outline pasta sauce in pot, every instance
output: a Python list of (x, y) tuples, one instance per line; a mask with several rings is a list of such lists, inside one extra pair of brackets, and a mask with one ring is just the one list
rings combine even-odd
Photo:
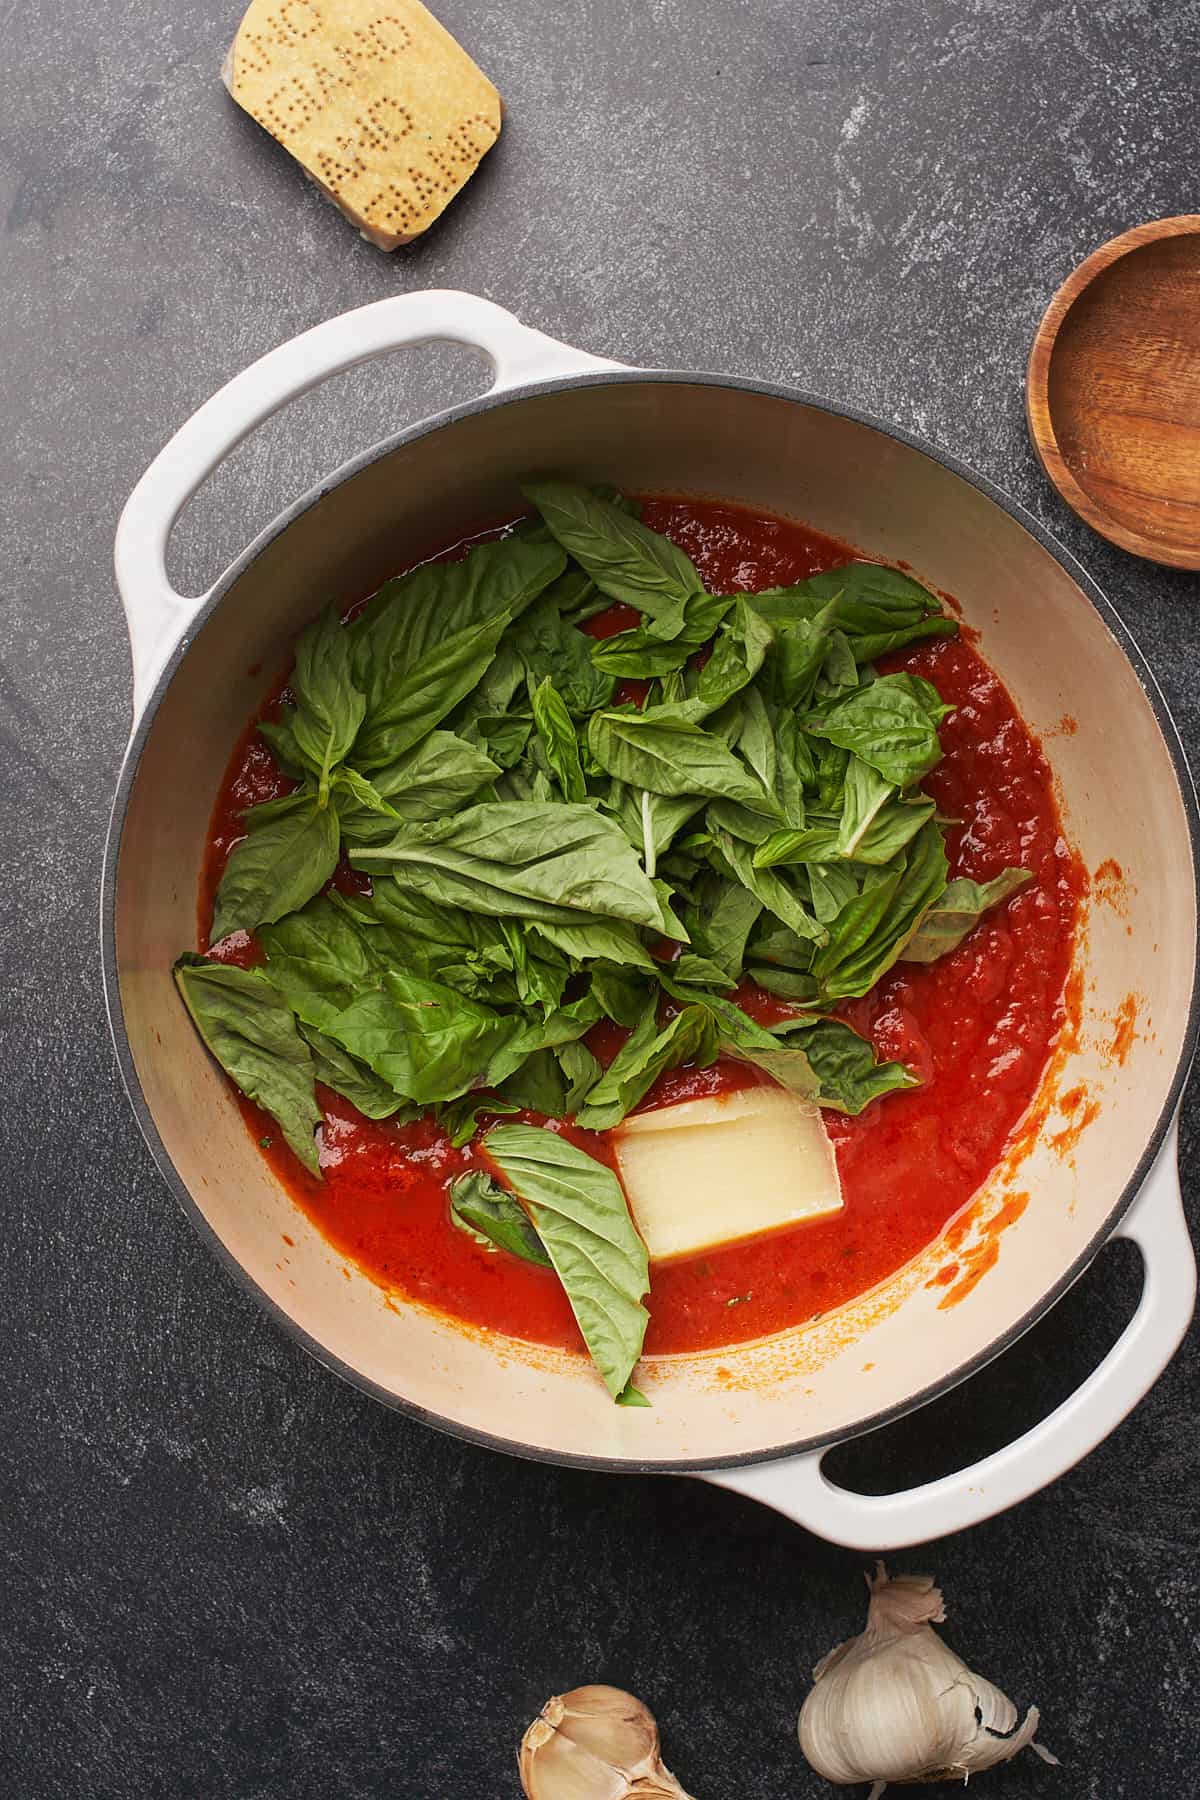
[[(687, 1352), (755, 1339), (821, 1316), (884, 1280), (932, 1241), (987, 1177), (1035, 1093), (1061, 1025), (1082, 874), (1061, 832), (1049, 766), (1005, 689), (964, 636), (920, 645), (886, 659), (881, 668), (919, 673), (955, 708), (939, 728), (945, 757), (922, 784), (946, 820), (949, 874), (986, 882), (1010, 864), (1032, 871), (1034, 881), (983, 917), (959, 948), (932, 964), (897, 963), (864, 998), (841, 1003), (838, 1014), (872, 1042), (880, 1058), (905, 1063), (923, 1085), (876, 1100), (861, 1115), (824, 1114), (837, 1154), (844, 1204), (840, 1214), (678, 1262), (652, 1265), (646, 1353)], [(343, 1255), (383, 1285), (471, 1324), (551, 1346), (584, 1348), (565, 1292), (553, 1272), (484, 1247), (450, 1223), (448, 1191), (452, 1178), (484, 1163), (476, 1144), (457, 1150), (432, 1118), (404, 1125), (366, 1120), (348, 1101), (320, 1085), (322, 1179), (311, 1176), (287, 1148), (269, 1116), (239, 1095), (247, 1126), (296, 1202)], [(727, 593), (790, 584), (853, 559), (847, 547), (788, 522), (713, 503), (645, 501), (642, 518), (688, 552), (711, 592)], [(248, 806), (290, 790), (253, 723), (235, 751), (214, 812), (201, 890), (201, 944), (206, 946), (214, 892)], [(637, 1110), (757, 1084), (767, 1078), (747, 1064), (723, 1058), (707, 1069), (684, 1066), (662, 1075)], [(793, 1010), (770, 994), (744, 984), (732, 998), (765, 1025)], [(262, 959), (254, 938), (237, 932), (215, 954), (248, 967)], [(565, 1123), (552, 1126), (611, 1166), (605, 1137)], [(596, 636), (626, 629), (638, 616), (616, 606), (583, 627)], [(586, 1040), (602, 1064), (615, 1054), (624, 1033), (603, 1023)], [(342, 868), (334, 881), (350, 888), (363, 879)]]

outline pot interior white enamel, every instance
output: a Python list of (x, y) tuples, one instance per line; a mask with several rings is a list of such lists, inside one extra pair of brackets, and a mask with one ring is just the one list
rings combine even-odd
[[(634, 1466), (709, 1466), (840, 1437), (950, 1380), (1022, 1329), (1077, 1271), (1131, 1198), (1167, 1117), (1190, 1043), (1197, 915), (1188, 798), (1153, 702), (1111, 627), (1061, 563), (1016, 519), (958, 472), (870, 425), (787, 395), (697, 378), (633, 376), (571, 382), (479, 406), (414, 432), (367, 460), (289, 520), (228, 578), (168, 675), (135, 741), (126, 773), (110, 916), (127, 1074), (151, 1143), (174, 1186), (236, 1267), (320, 1357), (375, 1394), (461, 1432), (529, 1454)], [(1061, 1052), (1045, 1130), (989, 1188), (979, 1219), (1021, 1194), (1001, 1235), (978, 1223), (958, 1252), (982, 1276), (955, 1306), (930, 1278), (948, 1259), (937, 1247), (860, 1304), (771, 1342), (648, 1365), (649, 1410), (614, 1409), (585, 1362), (462, 1328), (378, 1289), (331, 1249), (273, 1180), (173, 992), (171, 960), (195, 938), (197, 876), (211, 807), (230, 751), (272, 672), (287, 666), (294, 634), (330, 599), (361, 596), (433, 543), (519, 509), (517, 481), (533, 471), (559, 471), (640, 491), (718, 496), (802, 520), (957, 597), (985, 655), (1045, 743), (1060, 789), (1065, 829), (1088, 869), (1115, 863), (1122, 877), (1097, 883), (1087, 904), (1077, 957), (1080, 1015), (1075, 1041)]]

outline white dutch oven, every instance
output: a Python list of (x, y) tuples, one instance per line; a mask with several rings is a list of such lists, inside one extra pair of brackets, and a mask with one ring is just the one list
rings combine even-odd
[[(190, 1217), (241, 1282), (320, 1360), (381, 1400), (462, 1437), (519, 1454), (608, 1470), (698, 1473), (763, 1500), (828, 1538), (865, 1549), (903, 1545), (964, 1527), (1018, 1501), (1065, 1471), (1107, 1435), (1160, 1375), (1189, 1323), (1196, 1269), (1180, 1205), (1173, 1118), (1194, 1043), (1196, 958), (1195, 801), (1176, 734), (1154, 681), (1116, 615), (1080, 569), (1034, 523), (968, 471), (861, 416), (790, 391), (724, 377), (633, 370), (561, 345), (467, 294), (429, 292), (388, 299), (325, 323), (271, 353), (221, 389), (170, 441), (135, 489), (117, 530), (116, 567), (133, 645), (134, 725), (114, 808), (103, 879), (104, 966), (112, 1028), (128, 1093), (154, 1157)], [(518, 480), (551, 469), (636, 490), (723, 497), (802, 520), (957, 597), (1028, 723), (1046, 738), (1070, 838), (1090, 869), (1111, 858), (1125, 871), (1122, 890), (1089, 901), (1077, 962), (1083, 998), (1079, 1032), (1047, 1079), (1048, 1126), (984, 1190), (955, 1258), (984, 1275), (955, 1306), (932, 1278), (949, 1258), (937, 1245), (871, 1296), (817, 1324), (756, 1345), (650, 1363), (644, 1378), (652, 1410), (615, 1409), (583, 1361), (463, 1328), (384, 1294), (333, 1251), (272, 1179), (173, 991), (171, 960), (194, 940), (197, 875), (211, 807), (231, 748), (272, 670), (286, 666), (295, 634), (330, 599), (362, 596), (434, 541), (519, 509)], [(386, 351), (436, 340), (472, 345), (494, 365), (487, 394), (380, 444), (277, 519), (204, 596), (176, 594), (163, 567), (168, 531), (190, 495), (249, 430), (328, 375)], [(821, 1473), (822, 1450), (929, 1399), (999, 1353), (1055, 1301), (1114, 1233), (1134, 1240), (1144, 1260), (1144, 1290), (1134, 1319), (1089, 1380), (1042, 1424), (985, 1462), (915, 1491), (868, 1499), (834, 1487)], [(1083, 1089), (1092, 1106), (1073, 1146), (1052, 1146), (1056, 1094)], [(1016, 1189), (1030, 1197), (1023, 1213), (998, 1236), (995, 1216)], [(1124, 1060), (1110, 1048), (1122, 1007), (1137, 1023)]]

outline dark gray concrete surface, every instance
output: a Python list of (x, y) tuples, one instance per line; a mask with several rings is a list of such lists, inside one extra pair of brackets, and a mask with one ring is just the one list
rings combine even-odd
[[(1094, 538), (1059, 505), (1030, 456), (1021, 404), (1023, 360), (1044, 302), (1079, 257), (1120, 228), (1196, 207), (1196, 0), (612, 0), (443, 0), (438, 10), (498, 82), (510, 109), (500, 147), (424, 243), (390, 258), (363, 244), (220, 89), (216, 70), (239, 15), (219, 0), (34, 0), (0, 9), (0, 468), (0, 804), (3, 821), (3, 1249), (0, 1582), (0, 1792), (13, 1800), (194, 1795), (205, 1800), (510, 1800), (519, 1732), (547, 1693), (589, 1677), (630, 1685), (657, 1708), (670, 1762), (700, 1800), (789, 1800), (828, 1792), (802, 1765), (792, 1731), (810, 1663), (860, 1619), (860, 1563), (749, 1503), (687, 1481), (604, 1478), (505, 1461), (396, 1419), (307, 1361), (220, 1272), (169, 1199), (136, 1133), (110, 1055), (97, 966), (97, 867), (130, 705), (127, 650), (109, 562), (121, 500), (169, 432), (234, 371), (298, 330), (361, 301), (424, 285), (468, 287), (576, 344), (635, 361), (736, 371), (811, 386), (928, 435), (1010, 489), (1083, 558), (1146, 647), (1194, 755), (1200, 750), (1197, 580), (1143, 566)], [(1039, 1700), (1061, 1770), (1023, 1761), (982, 1781), (996, 1800), (1152, 1800), (1196, 1796), (1200, 1592), (1195, 1335), (1148, 1401), (1082, 1469), (1012, 1515), (894, 1562), (936, 1570), (949, 1592), (953, 1644), (1022, 1700)], [(180, 584), (199, 586), (293, 493), (384, 432), (477, 389), (479, 364), (449, 349), (399, 358), (331, 385), (245, 446), (193, 506), (175, 544)], [(1033, 1422), (1098, 1360), (1135, 1302), (1133, 1261), (1112, 1251), (1026, 1342), (961, 1392), (838, 1463), (866, 1488), (937, 1471)], [(1198, 1210), (1196, 1104), (1184, 1117), (1184, 1185)]]

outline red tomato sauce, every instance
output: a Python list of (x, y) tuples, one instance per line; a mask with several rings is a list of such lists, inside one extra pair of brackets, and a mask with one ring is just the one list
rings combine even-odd
[[(878, 1100), (856, 1119), (826, 1112), (842, 1179), (844, 1207), (837, 1217), (650, 1270), (648, 1354), (714, 1348), (771, 1334), (824, 1314), (883, 1281), (935, 1238), (997, 1165), (1008, 1136), (1032, 1100), (1060, 1028), (1082, 873), (1062, 835), (1048, 763), (1002, 684), (965, 640), (940, 640), (891, 657), (885, 666), (921, 673), (955, 709), (940, 729), (945, 758), (924, 784), (947, 819), (950, 874), (987, 881), (1009, 863), (1033, 870), (1036, 880), (985, 918), (958, 950), (933, 965), (899, 964), (865, 997), (838, 1010), (885, 1058), (901, 1060), (922, 1077), (923, 1086)], [(448, 1185), (455, 1175), (484, 1162), (476, 1144), (457, 1151), (432, 1120), (402, 1126), (366, 1120), (344, 1099), (320, 1086), (322, 1180), (312, 1177), (284, 1145), (269, 1117), (239, 1095), (246, 1122), (281, 1181), (334, 1247), (381, 1284), (471, 1324), (543, 1344), (583, 1349), (569, 1304), (554, 1274), (478, 1245), (449, 1222)], [(852, 557), (846, 547), (794, 524), (714, 503), (654, 501), (643, 504), (644, 520), (686, 549), (712, 591), (754, 590), (794, 582)], [(251, 724), (235, 750), (214, 812), (199, 897), (201, 945), (206, 945), (214, 893), (246, 807), (291, 789)], [(746, 1065), (724, 1059), (709, 1069), (681, 1068), (665, 1073), (642, 1103), (643, 1108), (743, 1088), (766, 1078)], [(767, 1024), (790, 1008), (746, 985), (736, 998)], [(261, 957), (254, 939), (238, 933), (217, 951), (221, 958), (249, 965)], [(598, 638), (629, 627), (636, 616), (614, 606), (584, 627)], [(602, 1061), (611, 1060), (624, 1034), (603, 1024), (587, 1040)], [(604, 1137), (555, 1124), (590, 1153), (612, 1163)], [(259, 716), (270, 716), (286, 692), (279, 685)], [(630, 682), (620, 698), (641, 699)]]

